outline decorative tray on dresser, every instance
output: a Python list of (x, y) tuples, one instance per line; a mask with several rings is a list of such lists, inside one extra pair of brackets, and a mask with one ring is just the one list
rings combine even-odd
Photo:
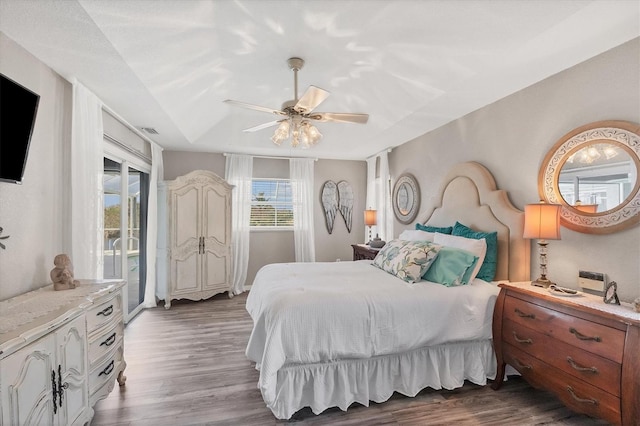
[(552, 392), (567, 406), (575, 411), (606, 420), (613, 424), (640, 425), (640, 314), (633, 311), (629, 304), (617, 305), (604, 304), (601, 297), (580, 293), (571, 298), (554, 295), (547, 289), (531, 286), (529, 282), (516, 283), (500, 283), (501, 291), (496, 302), (493, 320), (493, 339), (499, 368), (492, 388), (499, 389), (503, 381), (506, 364), (512, 365), (532, 386)]

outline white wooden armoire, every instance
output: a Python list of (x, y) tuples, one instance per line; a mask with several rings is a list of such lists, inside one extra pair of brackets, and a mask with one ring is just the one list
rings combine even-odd
[(166, 182), (168, 209), (168, 225), (169, 273), (168, 286), (165, 298), (165, 308), (170, 308), (171, 300), (178, 299), (201, 300), (226, 291), (232, 298), (231, 206), (232, 186), (216, 174), (210, 171), (196, 170), (174, 180)]

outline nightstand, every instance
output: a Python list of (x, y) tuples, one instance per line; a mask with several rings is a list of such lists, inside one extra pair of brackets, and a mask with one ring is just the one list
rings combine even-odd
[(364, 244), (352, 244), (353, 252), (353, 260), (373, 260), (379, 251), (381, 249), (371, 249), (368, 245)]
[(554, 296), (546, 289), (531, 286), (530, 282), (498, 284), (501, 290), (495, 305), (493, 320), (493, 339), (498, 368), (493, 388), (499, 389), (503, 381), (506, 363), (515, 368), (532, 386), (552, 392), (567, 406), (577, 412), (604, 419), (613, 424), (637, 425), (640, 418), (640, 362), (638, 351), (640, 347), (640, 317), (627, 303), (621, 306), (605, 304), (600, 297), (582, 293), (571, 297)]

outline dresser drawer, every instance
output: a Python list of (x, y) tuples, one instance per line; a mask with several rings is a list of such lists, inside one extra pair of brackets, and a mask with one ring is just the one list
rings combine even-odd
[(89, 391), (91, 395), (106, 383), (112, 383), (115, 378), (114, 375), (121, 369), (120, 366), (123, 361), (123, 348), (121, 344), (111, 355), (98, 364), (98, 366), (90, 371), (89, 380)]
[(114, 294), (97, 304), (87, 312), (87, 332), (90, 334), (96, 330), (109, 324), (120, 320), (122, 316), (122, 305), (121, 294), (119, 293)]
[(625, 332), (569, 315), (531, 303), (522, 300), (515, 297), (506, 296), (504, 307), (504, 318), (508, 319), (581, 349), (600, 355), (617, 363), (621, 363), (624, 346)]
[(603, 390), (589, 384), (541, 361), (514, 347), (509, 344), (505, 344), (503, 350), (505, 362), (515, 367), (525, 379), (536, 387), (547, 389), (553, 393), (567, 406), (578, 412), (604, 419), (614, 424), (621, 424), (621, 414), (620, 399)]
[(605, 390), (615, 396), (620, 396), (621, 365), (610, 360), (586, 351), (582, 351), (576, 347), (554, 339), (537, 331), (510, 320), (505, 319), (503, 325), (503, 341), (513, 346), (521, 349), (531, 355), (565, 372), (597, 387)]
[(93, 335), (89, 342), (89, 359), (90, 367), (92, 367), (112, 349), (121, 344), (123, 337), (123, 324), (121, 320), (111, 325), (101, 333)]

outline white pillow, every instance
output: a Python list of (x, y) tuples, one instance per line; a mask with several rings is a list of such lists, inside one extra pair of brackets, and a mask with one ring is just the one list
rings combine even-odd
[(427, 232), (422, 230), (403, 230), (399, 237), (400, 240), (411, 241), (424, 241), (433, 242), (434, 240), (435, 233), (431, 232)]
[(434, 243), (439, 245), (461, 249), (470, 252), (478, 257), (474, 271), (471, 274), (469, 278), (469, 282), (473, 281), (481, 267), (486, 255), (487, 247), (485, 238), (479, 239), (473, 239), (457, 236), (439, 233), (436, 233), (434, 237)]

